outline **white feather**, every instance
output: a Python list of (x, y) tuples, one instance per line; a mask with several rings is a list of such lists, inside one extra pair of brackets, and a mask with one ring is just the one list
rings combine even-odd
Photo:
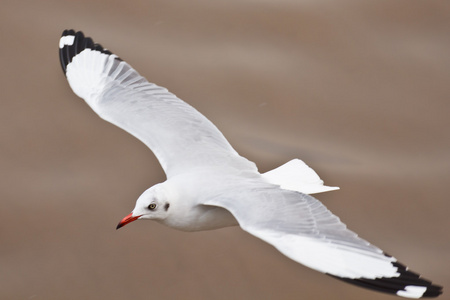
[(317, 173), (305, 163), (298, 159), (294, 159), (277, 168), (262, 174), (262, 177), (267, 180), (267, 182), (278, 185), (283, 189), (301, 192), (307, 194), (312, 194), (336, 190), (340, 187), (335, 187), (325, 186), (323, 180), (321, 180)]

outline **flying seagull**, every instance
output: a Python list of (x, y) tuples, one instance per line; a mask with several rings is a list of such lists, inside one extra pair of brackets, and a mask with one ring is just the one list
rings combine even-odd
[(272, 245), (289, 258), (306, 266), (344, 281), (371, 289), (410, 298), (436, 297), (442, 293), (442, 288), (412, 272), (393, 257), (361, 238), (351, 231), (319, 201), (308, 194), (333, 190), (338, 188), (325, 186), (319, 176), (301, 160), (295, 159), (278, 168), (263, 174), (259, 173), (255, 164), (237, 153), (216, 126), (194, 108), (164, 88), (149, 82), (124, 61), (79, 31), (65, 30), (59, 42), (59, 50), (61, 66), (74, 93), (85, 100), (90, 107), (102, 118), (125, 130), (140, 140), (152, 150), (165, 172), (167, 180), (149, 188), (138, 198), (134, 210), (118, 224), (117, 229), (135, 220), (147, 219), (154, 220), (173, 228), (185, 231), (199, 231), (238, 225), (244, 230)]

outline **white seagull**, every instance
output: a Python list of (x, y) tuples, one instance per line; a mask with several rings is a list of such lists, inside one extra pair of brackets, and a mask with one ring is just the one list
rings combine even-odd
[(90, 107), (102, 118), (125, 130), (139, 139), (153, 151), (167, 175), (167, 180), (149, 188), (138, 198), (134, 210), (118, 224), (119, 228), (135, 220), (150, 219), (182, 231), (199, 231), (238, 225), (244, 230), (272, 245), (289, 258), (306, 266), (344, 281), (367, 288), (409, 298), (436, 297), (442, 293), (442, 288), (412, 272), (393, 257), (386, 254), (380, 249), (359, 237), (349, 229), (319, 201), (308, 194), (338, 189), (325, 186), (317, 174), (303, 162), (297, 159), (267, 173), (260, 174), (255, 164), (238, 154), (215, 125), (195, 109), (164, 88), (149, 82), (123, 60), (79, 32), (65, 29), (59, 43), (60, 59), (63, 70), (74, 93), (85, 100)]

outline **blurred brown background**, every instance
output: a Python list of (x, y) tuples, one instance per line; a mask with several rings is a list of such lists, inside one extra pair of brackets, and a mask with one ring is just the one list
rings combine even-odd
[(0, 299), (389, 299), (394, 297), (350, 286), (290, 261), (269, 245), (236, 228), (196, 233), (178, 232), (155, 223), (139, 221), (116, 232), (116, 223), (133, 209), (137, 197), (148, 187), (164, 179), (164, 173), (151, 152), (135, 138), (100, 119), (68, 86), (59, 65), (58, 43), (61, 32), (67, 28), (81, 30), (126, 60), (151, 81), (166, 87), (198, 109), (214, 122), (241, 154), (256, 162), (261, 171), (266, 171), (296, 157), (303, 159), (319, 173), (327, 184), (340, 186), (342, 190), (317, 196), (352, 229), (428, 278), (449, 288), (450, 239), (449, 235), (450, 133), (450, 2), (433, 0), (307, 1), (282, 0), (278, 1), (170, 1), (158, 0), (110, 1), (2, 1), (0, 9), (1, 100), (0, 189), (2, 205), (0, 216)]

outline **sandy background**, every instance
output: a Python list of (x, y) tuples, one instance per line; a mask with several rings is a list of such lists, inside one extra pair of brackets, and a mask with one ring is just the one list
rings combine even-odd
[(342, 190), (317, 196), (352, 229), (434, 282), (450, 287), (450, 227), (448, 189), (450, 182), (450, 2), (429, 0), (317, 1), (149, 1), (0, 1), (1, 58), (0, 161), (0, 299), (384, 299), (395, 298), (348, 285), (294, 263), (263, 242), (236, 228), (197, 233), (182, 233), (151, 222), (136, 222), (116, 232), (116, 223), (131, 211), (138, 196), (148, 187), (164, 179), (164, 174), (154, 156), (138, 140), (102, 120), (70, 90), (59, 65), (58, 43), (61, 32), (68, 27), (81, 30), (126, 60), (151, 81), (166, 87), (198, 109), (214, 122), (241, 154), (256, 162), (261, 171), (266, 171), (296, 157), (303, 159), (319, 173), (328, 184), (340, 186)]

